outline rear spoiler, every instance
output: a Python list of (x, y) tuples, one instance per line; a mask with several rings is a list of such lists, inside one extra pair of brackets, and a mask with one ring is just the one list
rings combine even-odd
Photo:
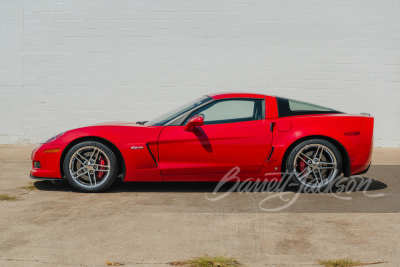
[(370, 117), (371, 116), (370, 113), (360, 113), (360, 115), (362, 115)]

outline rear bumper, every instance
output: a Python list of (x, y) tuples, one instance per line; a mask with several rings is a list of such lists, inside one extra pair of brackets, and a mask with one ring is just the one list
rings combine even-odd
[[(351, 175), (356, 175), (363, 174), (367, 172), (371, 164), (373, 149), (374, 140), (373, 139), (373, 134), (374, 118), (370, 117), (365, 118), (364, 126), (361, 137), (360, 143), (357, 149), (354, 151), (352, 157), (350, 154), (351, 166)], [(354, 161), (351, 159), (354, 158)]]
[(368, 172), (370, 168), (372, 163), (370, 163), (368, 167), (364, 170), (358, 173), (354, 174), (355, 175), (360, 175), (364, 174)]

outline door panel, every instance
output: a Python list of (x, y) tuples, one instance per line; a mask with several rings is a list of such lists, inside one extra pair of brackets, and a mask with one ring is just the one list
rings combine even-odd
[(168, 126), (163, 129), (160, 136), (158, 145), (160, 169), (162, 175), (191, 175), (214, 174), (225, 174), (234, 167), (239, 166), (241, 169), (241, 173), (258, 173), (263, 165), (271, 149), (272, 135), (269, 128), (269, 123), (264, 120), (252, 121), (233, 123), (206, 125), (197, 128), (192, 132), (185, 132), (182, 126)]

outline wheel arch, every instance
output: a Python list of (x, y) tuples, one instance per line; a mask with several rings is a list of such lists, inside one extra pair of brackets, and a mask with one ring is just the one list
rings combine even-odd
[(86, 137), (81, 137), (76, 139), (69, 143), (63, 151), (60, 160), (60, 167), (61, 177), (64, 177), (63, 163), (68, 152), (72, 147), (79, 143), (87, 141), (95, 141), (103, 144), (109, 147), (115, 155), (117, 157), (118, 167), (118, 175), (122, 174), (122, 180), (123, 180), (125, 176), (126, 170), (125, 162), (121, 152), (120, 151), (115, 144), (108, 140), (100, 137), (92, 136), (84, 136)]
[(292, 149), (299, 144), (305, 141), (312, 139), (320, 139), (331, 142), (331, 143), (337, 147), (341, 155), (342, 159), (342, 168), (343, 168), (342, 172), (344, 173), (345, 177), (349, 177), (350, 175), (351, 169), (349, 156), (347, 151), (345, 147), (338, 141), (330, 137), (319, 135), (312, 135), (314, 136), (309, 136), (303, 137), (293, 142), (288, 148), (285, 152), (284, 156), (283, 156), (281, 168), (282, 172), (286, 172), (286, 162), (289, 155)]

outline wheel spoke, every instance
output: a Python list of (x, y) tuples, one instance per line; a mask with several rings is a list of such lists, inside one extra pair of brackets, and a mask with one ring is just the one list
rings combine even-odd
[(89, 173), (87, 172), (87, 171), (80, 174), (77, 176), (76, 176), (72, 178), (76, 179), (83, 175)]
[(312, 161), (312, 159), (303, 153), (300, 153), (300, 155), (306, 158), (311, 161)]
[(304, 168), (298, 175), (300, 176), (305, 173), (305, 172), (309, 170), (309, 168)]
[(318, 169), (319, 176), (320, 178), (321, 184), (323, 184), (323, 177), (321, 173), (320, 169)]
[(91, 178), (90, 172), (88, 172), (88, 176), (90, 183), (91, 186), (93, 186), (93, 184)]
[[(308, 176), (311, 172), (308, 168), (306, 168), (296, 177), (300, 180), (301, 180)], [(305, 171), (306, 171), (308, 172), (304, 174)]]
[(319, 169), (323, 170), (326, 169), (336, 169), (336, 167), (320, 167)]
[(304, 158), (300, 157), (299, 158), (306, 164), (307, 164), (308, 167), (310, 165)]
[(75, 156), (74, 155), (74, 159), (77, 159), (82, 165), (86, 165), (84, 163), (79, 157)]
[(317, 184), (320, 184), (318, 180), (318, 178), (315, 172), (313, 170), (312, 173), (315, 179)]
[(96, 155), (96, 159), (95, 157), (94, 163), (96, 164), (98, 158), (100, 153), (100, 151), (99, 149)]
[(108, 165), (94, 164), (92, 164), (92, 166), (99, 167), (107, 168), (110, 169), (110, 166)]
[[(88, 160), (83, 156), (79, 153), (76, 153), (76, 155), (80, 156), (83, 160), (87, 162)], [(82, 163), (82, 162), (80, 159), (79, 161)], [(76, 156), (76, 158), (77, 158), (77, 157)]]
[(318, 145), (317, 150), (314, 155), (313, 161), (315, 161), (317, 159), (320, 149), (321, 148), (323, 147), (319, 146)]
[(336, 163), (332, 162), (320, 162), (320, 164), (325, 165), (332, 165), (336, 166)]
[(307, 177), (308, 177), (308, 175), (313, 171), (308, 171), (307, 173), (297, 179), (302, 180)]
[(96, 153), (97, 151), (97, 149), (94, 149), (90, 157), (89, 161), (90, 163)]
[(76, 174), (85, 168), (84, 166), (82, 167), (78, 170), (76, 172), (72, 173), (72, 176), (76, 175)]
[(325, 148), (321, 147), (320, 153), (318, 157), (318, 162), (320, 162), (323, 154), (324, 149)]

